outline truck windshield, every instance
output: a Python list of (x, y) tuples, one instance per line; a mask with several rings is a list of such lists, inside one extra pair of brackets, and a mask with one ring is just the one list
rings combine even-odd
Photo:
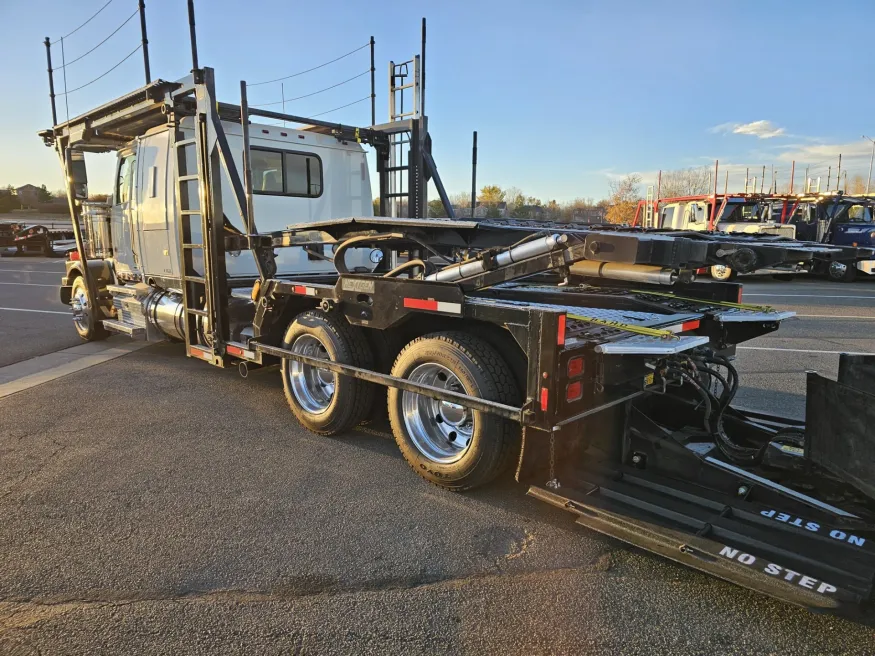
[(835, 203), (827, 210), (827, 214), (837, 223), (872, 223), (873, 219), (872, 206), (847, 203)]
[(717, 218), (718, 221), (727, 222), (760, 222), (760, 207), (756, 204), (735, 203), (729, 202), (723, 210), (723, 211)]

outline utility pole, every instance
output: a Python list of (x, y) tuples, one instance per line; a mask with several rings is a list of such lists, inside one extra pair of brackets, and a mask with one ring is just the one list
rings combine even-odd
[(870, 165), (869, 170), (866, 187), (866, 194), (868, 194), (870, 190), (871, 176), (872, 178), (873, 161), (875, 161), (875, 139), (870, 138), (865, 135), (862, 135), (863, 138), (868, 140), (872, 142), (873, 146), (872, 154), (870, 158)]
[(472, 163), (472, 178), (471, 201), (471, 218), (475, 219), (476, 195), (476, 186), (477, 164), (477, 131), (473, 131)]

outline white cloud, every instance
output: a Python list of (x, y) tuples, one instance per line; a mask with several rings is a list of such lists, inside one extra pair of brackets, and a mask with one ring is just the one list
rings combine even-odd
[(768, 139), (780, 136), (790, 136), (785, 134), (785, 129), (777, 126), (770, 121), (766, 120), (760, 120), (747, 123), (724, 123), (713, 127), (709, 131), (715, 133), (730, 133), (754, 136), (760, 139)]
[(837, 161), (839, 154), (843, 159), (843, 169), (851, 162), (859, 160), (868, 162), (872, 149), (872, 143), (861, 139), (853, 142), (832, 144), (823, 143), (815, 144), (794, 144), (779, 155), (778, 159), (786, 161), (794, 160), (798, 162), (813, 162), (824, 161), (828, 162)]

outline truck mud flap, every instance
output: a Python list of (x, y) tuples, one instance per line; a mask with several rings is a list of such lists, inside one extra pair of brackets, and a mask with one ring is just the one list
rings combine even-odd
[(847, 481), (868, 497), (875, 500), (875, 393), (875, 356), (841, 354), (837, 381), (833, 381), (810, 371), (807, 378), (805, 451), (808, 458), (842, 480)]
[(708, 490), (636, 470), (630, 470), (603, 477), (594, 476), (554, 490), (536, 486), (529, 487), (528, 495), (576, 514), (578, 524), (728, 581), (790, 603), (816, 611), (855, 615), (872, 594), (875, 577), (875, 538), (870, 531), (838, 530), (814, 522), (806, 529), (804, 521), (779, 511), (739, 501), (744, 507), (727, 502)]

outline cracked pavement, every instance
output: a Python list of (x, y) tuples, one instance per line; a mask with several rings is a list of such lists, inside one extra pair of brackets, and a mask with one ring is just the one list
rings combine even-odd
[[(871, 612), (857, 621), (814, 615), (676, 565), (574, 525), (572, 516), (528, 498), (509, 476), (473, 494), (453, 494), (424, 483), (406, 466), (387, 431), (376, 426), (341, 438), (320, 438), (299, 428), (286, 406), (276, 371), (242, 378), (182, 357), (179, 345), (161, 344), (0, 400), (0, 585), (0, 653), (5, 654), (673, 654), (872, 654), (875, 637)], [(753, 383), (744, 393), (771, 409), (798, 404), (797, 381), (805, 367), (827, 369), (831, 361), (811, 367), (806, 359), (749, 351), (739, 358)], [(783, 343), (816, 350), (820, 334), (802, 321), (789, 327)], [(875, 353), (875, 342), (854, 325), (844, 333), (835, 321), (831, 339)]]

